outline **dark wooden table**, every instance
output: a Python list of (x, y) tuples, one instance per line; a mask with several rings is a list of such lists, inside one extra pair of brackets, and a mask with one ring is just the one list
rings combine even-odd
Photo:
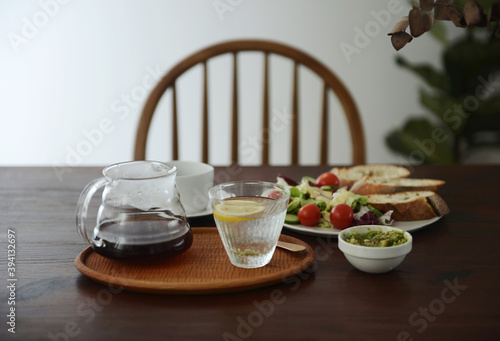
[[(500, 166), (422, 166), (412, 169), (414, 177), (432, 177), (446, 180), (447, 184), (438, 191), (448, 203), (452, 212), (434, 224), (414, 232), (414, 249), (396, 271), (378, 275), (370, 275), (354, 269), (339, 250), (335, 239), (302, 235), (284, 229), (283, 233), (302, 239), (314, 248), (317, 258), (312, 268), (287, 283), (245, 292), (202, 296), (176, 296), (144, 294), (117, 290), (95, 282), (80, 274), (73, 265), (74, 257), (87, 246), (79, 237), (75, 228), (75, 206), (81, 190), (91, 180), (101, 175), (99, 168), (74, 168), (55, 171), (51, 168), (0, 168), (1, 245), (0, 268), (1, 277), (1, 317), (0, 340), (302, 340), (358, 339), (363, 340), (494, 340), (500, 335)], [(330, 167), (235, 167), (217, 169), (216, 182), (234, 179), (255, 179), (273, 181), (279, 172), (296, 179), (306, 174), (316, 176)], [(9, 281), (8, 246), (15, 243), (15, 281)], [(192, 227), (215, 226), (212, 217), (191, 220)], [(10, 332), (12, 317), (11, 308), (15, 308), (15, 334)], [(8, 240), (8, 230), (15, 230), (15, 240)]]

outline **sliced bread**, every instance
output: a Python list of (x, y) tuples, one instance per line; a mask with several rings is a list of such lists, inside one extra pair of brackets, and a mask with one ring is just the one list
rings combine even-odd
[(334, 168), (330, 171), (337, 175), (339, 179), (341, 188), (346, 186), (350, 188), (354, 183), (366, 176), (372, 176), (375, 178), (403, 178), (409, 176), (410, 174), (409, 170), (405, 167), (387, 164), (368, 164), (364, 165), (359, 165), (351, 167), (344, 167)]
[(405, 221), (429, 219), (449, 213), (450, 211), (445, 201), (438, 195), (431, 191), (409, 191), (390, 194), (372, 194), (366, 195), (369, 204), (382, 212), (393, 211), (392, 217), (396, 220)]
[(408, 178), (379, 178), (372, 176), (366, 176), (352, 185), (350, 189), (352, 192), (363, 195), (368, 194), (385, 194), (409, 191), (435, 191), (445, 183), (445, 181), (434, 179)]

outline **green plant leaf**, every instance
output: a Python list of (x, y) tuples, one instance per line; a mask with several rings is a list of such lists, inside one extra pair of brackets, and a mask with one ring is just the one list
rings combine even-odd
[(401, 56), (396, 57), (396, 63), (400, 66), (409, 70), (413, 72), (417, 75), (421, 77), (426, 83), (433, 87), (444, 91), (448, 91), (450, 87), (450, 81), (448, 76), (444, 73), (437, 70), (428, 64), (421, 64), (413, 65), (411, 64)]
[(415, 164), (450, 164), (455, 163), (452, 146), (454, 138), (452, 134), (444, 127), (435, 125), (425, 118), (411, 118), (405, 124), (402, 129), (392, 131), (386, 138), (386, 143), (389, 148), (395, 152), (407, 157), (409, 162)]
[[(409, 161), (432, 164), (461, 162), (462, 156), (479, 147), (488, 146), (500, 147), (500, 85), (497, 80), (500, 69), (500, 39), (495, 39), (492, 34), (487, 40), (484, 36), (472, 34), (472, 29), (467, 28), (463, 37), (450, 43), (442, 55), (444, 70), (439, 70), (426, 63), (411, 63), (401, 56), (396, 57), (396, 64), (412, 72), (422, 79), (430, 88), (419, 89), (419, 98), (421, 103), (436, 119), (436, 124), (425, 118), (410, 118), (402, 127), (391, 132), (386, 137), (386, 143), (390, 149), (407, 157)], [(438, 40), (446, 41), (446, 34), (439, 31), (439, 27), (432, 33)], [(495, 1), (478, 1), (483, 7), (486, 13)], [(462, 9), (468, 0), (457, 0), (453, 3)]]
[(482, 145), (486, 142), (491, 142), (494, 146), (500, 142), (500, 94), (497, 94), (484, 100), (480, 101), (477, 110), (469, 113), (469, 117), (463, 133), (464, 137), (471, 146)]
[(480, 99), (479, 104), (479, 106), (474, 112), (481, 115), (491, 115), (498, 116), (499, 120), (500, 118), (500, 92), (500, 88), (499, 87), (496, 94), (489, 97), (485, 99)]
[(443, 62), (446, 72), (449, 76), (450, 84), (450, 95), (457, 98), (475, 94), (476, 89), (481, 85), (480, 78), (488, 78), (490, 74), (494, 73), (500, 69), (500, 40), (486, 41), (470, 40), (466, 39), (458, 42), (449, 47), (443, 55)]
[(466, 123), (468, 114), (465, 113), (462, 100), (453, 98), (443, 92), (437, 92), (431, 93), (421, 88), (419, 93), (421, 104), (428, 109), (455, 134), (459, 134), (463, 130)]

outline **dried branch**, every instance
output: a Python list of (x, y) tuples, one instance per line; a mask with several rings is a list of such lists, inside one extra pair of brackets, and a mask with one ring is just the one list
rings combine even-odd
[(407, 32), (401, 31), (402, 32), (397, 32), (393, 34), (391, 34), (391, 42), (394, 48), (398, 51), (402, 48), (414, 38), (409, 34)]
[[(402, 17), (390, 31), (391, 41), (395, 49), (399, 50), (414, 38), (418, 37), (428, 31), (433, 27), (435, 20), (443, 20), (452, 21), (458, 27), (463, 27), (478, 26), (482, 27), (486, 26), (490, 30), (495, 29), (494, 37), (500, 38), (500, 3), (494, 3), (486, 15), (483, 8), (477, 1), (467, 1), (463, 9), (455, 5), (453, 0), (420, 0), (418, 5), (413, 5), (407, 17)], [(410, 26), (410, 34), (405, 31)], [(496, 28), (493, 27), (496, 21)]]
[(422, 10), (423, 11), (431, 11), (433, 9), (434, 5), (434, 0), (420, 0), (420, 7)]
[(395, 24), (389, 33), (389, 35), (391, 35), (398, 32), (405, 31), (406, 29), (409, 25), (409, 18), (408, 16), (404, 16)]
[(477, 2), (473, 1), (468, 1), (465, 6), (463, 11), (464, 15), (464, 19), (468, 27), (473, 25), (478, 26), (486, 26), (486, 16), (482, 7)]

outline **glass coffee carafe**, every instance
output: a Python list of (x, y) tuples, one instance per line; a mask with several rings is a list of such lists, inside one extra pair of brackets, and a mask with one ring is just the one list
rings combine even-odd
[[(103, 177), (91, 181), (83, 190), (78, 201), (76, 222), (78, 231), (81, 237), (90, 244), (96, 252), (105, 257), (116, 259), (140, 260), (151, 259), (160, 259), (178, 255), (189, 249), (192, 244), (192, 232), (186, 218), (185, 211), (180, 201), (178, 192), (175, 185), (176, 167), (172, 168), (161, 162), (153, 161), (135, 161), (115, 164), (103, 169)], [(102, 201), (98, 211), (96, 224), (89, 227), (86, 223), (89, 206), (92, 196), (103, 186)]]

